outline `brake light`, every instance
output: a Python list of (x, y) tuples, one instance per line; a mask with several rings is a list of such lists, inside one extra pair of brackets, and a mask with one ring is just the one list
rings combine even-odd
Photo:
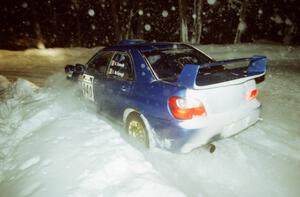
[(246, 95), (246, 100), (251, 100), (257, 97), (258, 93), (258, 90), (257, 89), (253, 89), (249, 91)]
[(179, 97), (175, 96), (171, 96), (169, 99), (169, 107), (172, 114), (176, 119), (185, 120), (191, 119), (195, 116), (204, 116), (206, 115), (206, 111), (205, 108), (202, 103), (199, 103), (193, 106), (192, 104), (188, 104), (186, 100), (186, 99)]

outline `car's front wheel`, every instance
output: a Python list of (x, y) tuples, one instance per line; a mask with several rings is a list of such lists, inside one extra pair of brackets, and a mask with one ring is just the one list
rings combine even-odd
[(136, 139), (147, 147), (149, 147), (149, 140), (147, 131), (145, 125), (143, 121), (138, 113), (131, 113), (127, 119), (126, 124), (126, 130), (128, 134)]

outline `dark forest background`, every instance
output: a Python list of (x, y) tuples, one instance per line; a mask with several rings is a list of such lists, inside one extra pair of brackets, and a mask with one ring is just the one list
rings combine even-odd
[(300, 17), (299, 0), (159, 0), (87, 0), (0, 0), (1, 4), (0, 11), (0, 49), (22, 49), (35, 47), (39, 48), (50, 47), (90, 47), (114, 44), (122, 39), (139, 38), (151, 41), (180, 41), (198, 44), (223, 44), (245, 42), (275, 42), (281, 44), (299, 45), (300, 41), (299, 31)]

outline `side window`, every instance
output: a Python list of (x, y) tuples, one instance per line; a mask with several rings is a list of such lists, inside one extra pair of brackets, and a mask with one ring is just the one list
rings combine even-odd
[(101, 74), (105, 74), (108, 66), (114, 53), (110, 51), (103, 51), (96, 57), (95, 58), (90, 64), (89, 62), (88, 69), (91, 70), (92, 70), (96, 72)]
[(128, 80), (133, 79), (133, 71), (132, 66), (129, 55), (125, 53), (123, 53), (117, 52), (112, 59), (107, 74), (112, 77), (121, 79)]

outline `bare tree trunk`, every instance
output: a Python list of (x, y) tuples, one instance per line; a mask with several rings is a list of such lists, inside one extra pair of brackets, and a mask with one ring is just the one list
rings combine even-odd
[(132, 19), (134, 15), (134, 12), (132, 7), (130, 10), (129, 18), (128, 16), (128, 21), (126, 25), (126, 28), (125, 39), (129, 39), (133, 38), (132, 25)]
[(183, 42), (188, 42), (188, 32), (187, 21), (187, 17), (186, 13), (187, 11), (187, 7), (186, 0), (178, 0), (179, 6), (179, 10), (180, 26), (180, 41)]
[(81, 31), (80, 16), (79, 17), (80, 9), (80, 3), (79, 1), (81, 0), (72, 0), (73, 3), (75, 7), (77, 14), (76, 21), (77, 25), (77, 29), (76, 34), (77, 32), (76, 38), (77, 36), (77, 45), (80, 46), (81, 46)]
[[(39, 20), (39, 18), (36, 10), (38, 9), (33, 9), (34, 30), (36, 35), (36, 47), (40, 49), (44, 49), (46, 48), (44, 42), (46, 40), (44, 40), (40, 25), (38, 18)], [(34, 4), (35, 7), (38, 5)]]
[(287, 23), (284, 29), (284, 33), (283, 42), (285, 44), (291, 44), (293, 39), (294, 35), (298, 35), (296, 34), (297, 32), (297, 27), (294, 27), (296, 26), (292, 23), (288, 24)]
[(242, 35), (245, 31), (247, 27), (245, 20), (246, 16), (247, 7), (248, 3), (248, 0), (242, 0), (239, 13), (239, 22), (237, 27), (236, 34), (234, 41), (234, 43), (240, 43), (241, 41), (241, 37)]
[[(135, 33), (134, 38), (143, 39), (144, 37), (144, 14), (140, 15), (136, 15), (138, 16), (137, 19), (137, 27)], [(143, 5), (144, 5), (143, 1), (139, 1), (137, 5), (138, 5), (135, 10), (135, 12), (138, 12), (140, 8), (141, 9), (143, 10)]]
[(118, 16), (117, 5), (118, 1), (116, 0), (111, 0), (112, 10), (113, 21), (114, 29), (115, 38), (116, 42), (119, 42), (122, 38), (120, 37), (122, 37), (119, 26), (119, 20)]
[(36, 45), (38, 49), (44, 49), (46, 48), (44, 43), (44, 39), (41, 31), (40, 24), (37, 22), (35, 22), (35, 32), (37, 37), (37, 41)]
[(195, 17), (193, 17), (194, 21), (193, 22), (193, 30), (192, 43), (200, 43), (202, 31), (202, 16), (203, 4), (203, 0), (194, 0), (194, 11)]

